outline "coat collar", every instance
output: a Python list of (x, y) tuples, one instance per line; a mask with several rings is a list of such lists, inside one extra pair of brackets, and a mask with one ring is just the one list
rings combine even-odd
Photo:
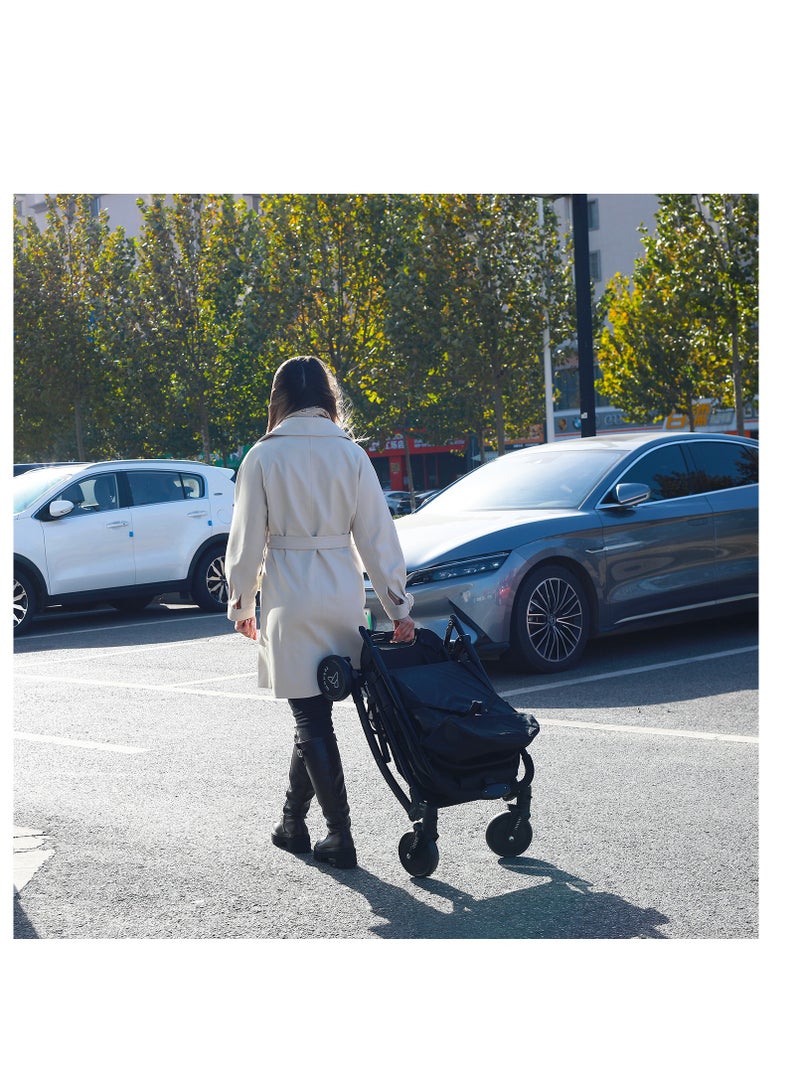
[(287, 435), (304, 436), (336, 437), (349, 439), (346, 433), (337, 425), (327, 417), (298, 415), (293, 415), (285, 418), (270, 432), (260, 438), (264, 440)]

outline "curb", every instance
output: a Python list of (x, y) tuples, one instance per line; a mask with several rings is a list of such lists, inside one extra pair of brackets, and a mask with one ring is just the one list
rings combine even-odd
[(30, 880), (38, 869), (54, 854), (54, 850), (45, 847), (45, 839), (43, 831), (29, 828), (13, 827), (13, 855), (14, 893), (18, 894)]

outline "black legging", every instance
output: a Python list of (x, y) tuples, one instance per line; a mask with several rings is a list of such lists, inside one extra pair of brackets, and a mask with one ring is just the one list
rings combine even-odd
[(332, 709), (333, 702), (324, 695), (320, 694), (315, 696), (299, 699), (289, 699), (289, 704), (296, 723), (295, 740), (298, 744), (317, 738), (333, 734)]

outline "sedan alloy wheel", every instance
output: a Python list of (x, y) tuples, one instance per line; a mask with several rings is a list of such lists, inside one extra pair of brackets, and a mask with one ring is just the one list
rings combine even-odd
[(570, 668), (581, 656), (589, 637), (589, 612), (587, 599), (579, 580), (567, 569), (554, 564), (534, 570), (523, 582), (516, 601), (512, 623), (512, 643), (524, 666), (543, 673), (557, 672)]

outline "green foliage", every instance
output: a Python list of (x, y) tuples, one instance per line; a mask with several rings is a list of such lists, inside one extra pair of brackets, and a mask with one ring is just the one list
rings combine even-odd
[(466, 432), (493, 433), (502, 451), (507, 428), (523, 436), (543, 414), (543, 379), (540, 359), (546, 310), (559, 329), (568, 325), (565, 315), (570, 299), (570, 270), (562, 257), (554, 215), (549, 207), (541, 228), (537, 200), (526, 195), (420, 195), (393, 198), (386, 213), (394, 244), (388, 248), (385, 327), (390, 351), (367, 361), (360, 371), (360, 382), (376, 409), (373, 415), (385, 433), (423, 429), (428, 438), (445, 442)]
[[(552, 345), (574, 341), (574, 291), (569, 238), (562, 238), (551, 203), (525, 194), (296, 194), (263, 196), (258, 211), (228, 195), (172, 194), (140, 201), (143, 226), (135, 241), (109, 228), (107, 214), (94, 212), (90, 194), (49, 197), (45, 228), (14, 218), (15, 458), (22, 460), (168, 455), (225, 459), (264, 432), (271, 379), (284, 358), (315, 352), (331, 364), (352, 400), (356, 432), (380, 440), (399, 432), (443, 443), (470, 433), (503, 449), (507, 438), (524, 436), (544, 417), (543, 334), (547, 322)], [(740, 399), (757, 391), (758, 205), (749, 195), (662, 195), (655, 234), (644, 236), (645, 256), (637, 263), (632, 280), (611, 282), (600, 312), (610, 323), (597, 339), (605, 394), (634, 417), (688, 407), (700, 396)]]
[(241, 442), (240, 437), (263, 430), (268, 396), (267, 369), (261, 352), (264, 316), (255, 290), (263, 260), (264, 244), (255, 215), (231, 196), (177, 195), (170, 200), (158, 195), (149, 203), (139, 201), (144, 221), (138, 245), (136, 320), (140, 337), (136, 373), (131, 376), (142, 411), (141, 427), (148, 436), (147, 446), (179, 456), (190, 456), (201, 450), (206, 461), (225, 456)]
[(609, 283), (602, 306), (610, 324), (600, 335), (597, 356), (604, 368), (600, 391), (632, 417), (656, 416), (676, 409), (693, 419), (692, 401), (706, 396), (736, 406), (738, 431), (743, 431), (743, 401), (758, 391), (758, 201), (755, 195), (683, 194), (660, 195), (655, 234), (643, 233), (645, 256), (636, 262), (632, 284), (619, 277)]
[(369, 420), (368, 402), (357, 375), (365, 361), (384, 359), (387, 347), (384, 306), (387, 251), (393, 242), (386, 217), (389, 198), (379, 195), (278, 195), (261, 199), (260, 222), (267, 255), (259, 275), (259, 290), (265, 313), (270, 314), (273, 335), (266, 349), (272, 373), (289, 355), (316, 354), (330, 364), (353, 403), (356, 431), (363, 431)]
[(15, 393), (15, 457), (25, 460), (105, 457), (116, 453), (120, 420), (119, 398), (125, 385), (122, 361), (128, 340), (125, 317), (129, 310), (134, 245), (120, 229), (111, 233), (106, 215), (93, 216), (89, 195), (61, 195), (47, 199), (47, 227), (41, 232), (33, 220), (24, 223), (14, 215)]
[(619, 274), (610, 281), (605, 297), (609, 325), (599, 334), (598, 355), (603, 364), (603, 374), (599, 385), (609, 402), (623, 410), (631, 420), (661, 419), (665, 411), (676, 410), (693, 419), (693, 404), (697, 399), (712, 396), (724, 379), (721, 369), (710, 361), (702, 362), (697, 346), (703, 330), (702, 323), (676, 294), (671, 293), (647, 264), (641, 263), (632, 280)]

